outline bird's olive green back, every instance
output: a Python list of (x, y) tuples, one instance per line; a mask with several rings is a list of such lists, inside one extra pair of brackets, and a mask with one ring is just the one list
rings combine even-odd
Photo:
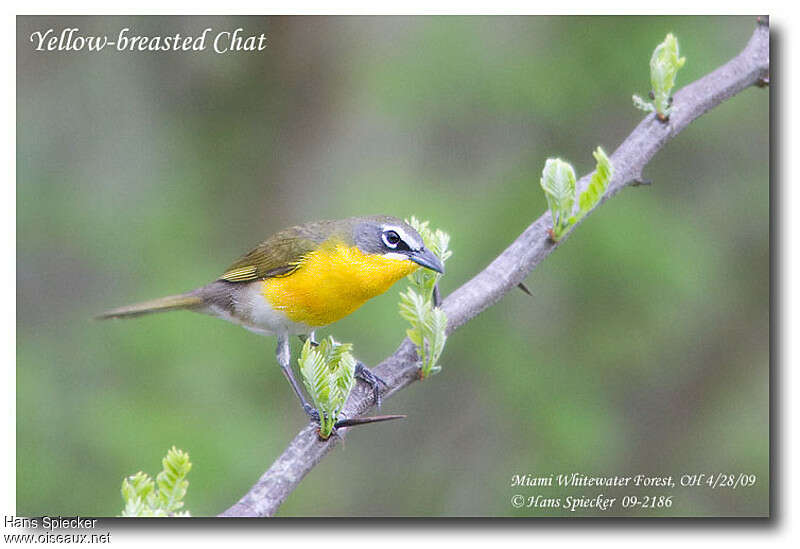
[(353, 226), (360, 221), (358, 217), (341, 220), (313, 222), (285, 229), (275, 234), (233, 263), (218, 279), (230, 282), (243, 282), (273, 277), (284, 276), (294, 271), (304, 256), (318, 248), (321, 243), (335, 236), (339, 240), (347, 244), (353, 244)]

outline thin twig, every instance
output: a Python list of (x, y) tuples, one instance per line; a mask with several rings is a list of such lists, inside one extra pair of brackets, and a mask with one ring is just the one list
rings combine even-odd
[[(769, 75), (769, 28), (759, 23), (744, 50), (737, 56), (711, 73), (683, 88), (674, 95), (673, 108), (668, 122), (660, 122), (653, 113), (645, 118), (611, 156), (615, 174), (598, 206), (627, 186), (643, 180), (641, 172), (658, 150), (699, 116), (747, 88), (763, 81)], [(447, 297), (442, 305), (448, 319), (448, 332), (452, 332), (501, 299), (505, 294), (523, 281), (527, 275), (555, 249), (568, 239), (570, 232), (555, 243), (549, 238), (550, 216), (546, 211), (483, 270)], [(321, 442), (316, 433), (316, 425), (309, 424), (297, 434), (286, 449), (242, 499), (219, 516), (271, 516), (299, 483), (336, 444), (338, 436)], [(413, 345), (407, 338), (394, 353), (372, 370), (388, 384), (384, 399), (418, 379), (417, 356)], [(350, 417), (361, 415), (372, 407), (372, 392), (359, 384), (354, 390), (345, 408), (345, 416)], [(580, 193), (588, 185), (591, 173), (580, 179), (576, 186)], [(347, 429), (340, 429), (342, 436)]]

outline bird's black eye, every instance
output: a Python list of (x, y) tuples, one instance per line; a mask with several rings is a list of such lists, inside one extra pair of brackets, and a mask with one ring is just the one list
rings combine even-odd
[(385, 231), (382, 235), (382, 239), (387, 246), (391, 248), (396, 248), (401, 239), (397, 232), (392, 230), (388, 230), (390, 231)]

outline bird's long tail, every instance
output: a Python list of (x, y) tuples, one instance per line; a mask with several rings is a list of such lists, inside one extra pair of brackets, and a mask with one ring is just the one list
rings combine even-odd
[(138, 316), (154, 313), (185, 309), (193, 309), (202, 306), (204, 302), (201, 298), (191, 293), (168, 296), (157, 299), (116, 308), (105, 312), (95, 317), (97, 319), (124, 318), (132, 318)]

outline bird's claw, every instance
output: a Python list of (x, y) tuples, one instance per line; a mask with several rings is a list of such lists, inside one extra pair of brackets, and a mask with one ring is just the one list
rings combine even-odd
[(320, 420), (320, 416), (318, 411), (314, 407), (307, 403), (304, 403), (303, 406), (304, 411), (309, 417), (313, 421), (319, 424)]
[(388, 388), (388, 384), (382, 379), (366, 367), (360, 360), (356, 365), (355, 372), (355, 377), (359, 378), (369, 385), (373, 392), (373, 397), (377, 408), (380, 409), (382, 401), (379, 384), (382, 384)]

